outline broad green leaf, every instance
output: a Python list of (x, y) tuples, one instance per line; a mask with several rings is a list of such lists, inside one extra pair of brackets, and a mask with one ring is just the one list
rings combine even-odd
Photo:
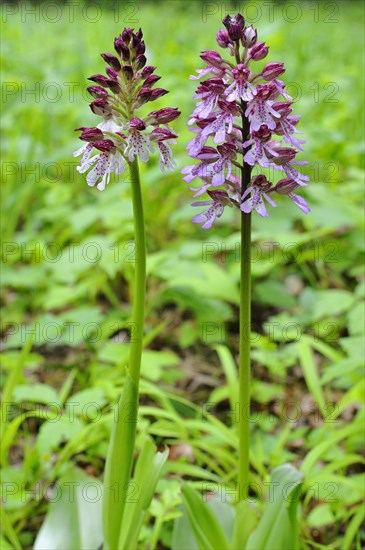
[(117, 415), (117, 421), (114, 421), (109, 447), (104, 478), (103, 523), (105, 538), (104, 544), (106, 550), (118, 548), (120, 528), (128, 495), (128, 485), (130, 481), (133, 459), (133, 454), (135, 439), (135, 424), (138, 420), (137, 416), (138, 390), (133, 380), (127, 371), (125, 379), (123, 392), (118, 402)]
[(173, 550), (197, 550), (198, 545), (194, 536), (192, 528), (189, 520), (189, 516), (186, 507), (183, 506), (182, 515), (175, 520), (174, 525), (172, 541), (171, 548)]
[(88, 476), (78, 468), (72, 467), (61, 477), (55, 487), (55, 495), (49, 506), (48, 512), (34, 544), (34, 550), (63, 550), (67, 549), (84, 550), (97, 550), (103, 542), (101, 512), (102, 487), (100, 481), (96, 478)]
[(66, 409), (72, 411), (73, 415), (79, 416), (95, 422), (101, 415), (101, 410), (107, 402), (103, 388), (99, 387), (88, 388), (72, 395), (66, 402)]
[(237, 549), (245, 549), (249, 537), (252, 532), (256, 526), (258, 522), (257, 510), (255, 510), (253, 504), (246, 500), (239, 502), (236, 506), (236, 514), (234, 526), (233, 535), (232, 548)]
[(75, 437), (82, 431), (84, 426), (82, 422), (77, 418), (72, 417), (72, 415), (66, 416), (57, 415), (60, 411), (56, 410), (55, 414), (49, 413), (49, 416), (54, 418), (43, 423), (38, 434), (36, 445), (42, 461), (46, 461), (50, 458), (50, 454), (59, 447), (62, 442), (71, 440)]
[(57, 392), (50, 386), (46, 384), (35, 384), (31, 385), (17, 385), (14, 389), (13, 393), (13, 397), (14, 401), (18, 403), (23, 402), (28, 402), (39, 403), (47, 405), (51, 404), (54, 405), (58, 405), (60, 404)]
[(285, 464), (273, 470), (270, 480), (269, 491), (269, 499), (265, 504), (263, 515), (257, 527), (250, 536), (246, 546), (246, 550), (271, 550), (275, 548), (282, 550), (296, 550), (299, 546), (297, 521), (297, 507), (303, 474), (289, 464)]
[(308, 515), (306, 522), (310, 528), (317, 528), (325, 525), (334, 524), (335, 518), (331, 508), (330, 504), (326, 503), (314, 507)]
[(150, 438), (146, 438), (140, 455), (137, 461), (134, 475), (130, 485), (133, 492), (133, 499), (128, 495), (121, 524), (118, 547), (120, 550), (129, 549), (133, 549), (137, 547), (140, 530), (147, 511), (150, 505), (163, 467), (168, 457), (168, 448), (163, 452), (158, 452), (156, 447)]
[(203, 500), (203, 496), (187, 484), (183, 484), (182, 491), (183, 501), (188, 513), (191, 527), (200, 549), (203, 550), (211, 550), (218, 549), (223, 550), (231, 548), (227, 537), (218, 520), (209, 506)]

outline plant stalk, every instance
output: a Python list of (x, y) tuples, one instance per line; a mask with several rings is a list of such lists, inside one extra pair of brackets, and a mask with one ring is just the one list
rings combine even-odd
[(249, 458), (250, 440), (249, 436), (250, 422), (250, 342), (251, 320), (251, 214), (241, 213), (241, 270), (240, 293), (240, 334), (239, 357), (239, 409), (240, 413), (239, 420), (239, 482), (240, 500), (247, 498), (247, 494), (249, 479)]
[[(250, 352), (251, 317), (251, 213), (247, 214), (241, 211), (241, 219), (240, 290), (240, 324), (239, 355), (239, 460), (238, 468), (239, 472), (238, 478), (239, 484), (239, 499), (243, 500), (248, 497), (249, 469), (250, 429), (250, 381), (251, 377)], [(251, 179), (251, 166), (243, 162), (241, 173), (241, 186), (242, 194), (247, 188)], [(242, 102), (242, 139), (246, 140), (249, 133), (249, 122), (247, 118), (244, 114), (247, 106), (246, 102)], [(242, 152), (245, 154), (247, 149)]]
[(104, 550), (118, 549), (119, 535), (132, 472), (139, 400), (139, 386), (141, 359), (143, 342), (144, 314), (146, 287), (146, 252), (143, 205), (138, 163), (137, 158), (129, 164), (130, 172), (134, 220), (135, 252), (135, 267), (131, 333), (129, 360), (125, 375), (124, 388), (118, 403), (111, 435), (105, 469), (104, 482), (103, 513), (104, 543)]

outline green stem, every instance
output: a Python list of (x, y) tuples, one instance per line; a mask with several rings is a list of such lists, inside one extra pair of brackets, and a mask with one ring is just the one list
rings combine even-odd
[(239, 420), (239, 480), (240, 500), (246, 498), (249, 480), (249, 450), (250, 446), (249, 439), (250, 417), (250, 342), (251, 318), (251, 214), (241, 213), (241, 273), (240, 296), (240, 335), (239, 358), (239, 401), (240, 405), (239, 409), (240, 413)]
[[(247, 214), (241, 211), (241, 269), (240, 292), (240, 331), (239, 354), (239, 463), (239, 490), (240, 500), (248, 497), (249, 469), (250, 429), (250, 380), (251, 376), (250, 355), (251, 313), (251, 213)], [(251, 179), (251, 166), (246, 163), (243, 163), (241, 175), (241, 182), (242, 194), (247, 188)], [(244, 115), (247, 106), (246, 102), (242, 102), (242, 138), (244, 141), (249, 134), (249, 121)], [(245, 154), (247, 149), (242, 152)]]
[(129, 367), (131, 376), (138, 388), (139, 382), (141, 358), (143, 343), (144, 321), (144, 315), (146, 288), (146, 250), (144, 220), (143, 203), (140, 181), (138, 162), (136, 158), (130, 165), (130, 170), (134, 220), (135, 244), (135, 271), (132, 322), (132, 330), (130, 350)]
[(133, 465), (134, 450), (138, 417), (140, 368), (143, 343), (144, 313), (146, 286), (146, 251), (142, 195), (137, 158), (129, 166), (130, 172), (134, 219), (135, 245), (135, 270), (132, 317), (132, 326), (129, 359), (129, 363), (126, 369), (123, 392), (119, 400), (114, 420), (105, 468), (104, 481), (103, 514), (104, 542), (104, 550), (117, 549)]

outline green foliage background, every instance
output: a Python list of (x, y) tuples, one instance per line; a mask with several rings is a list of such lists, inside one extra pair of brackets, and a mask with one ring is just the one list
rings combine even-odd
[[(4, 509), (7, 515), (4, 545), (31, 547), (48, 505), (44, 487), (57, 481), (71, 463), (100, 479), (112, 420), (111, 406), (120, 393), (127, 354), (133, 266), (133, 225), (128, 175), (102, 193), (87, 187), (71, 154), (80, 145), (72, 129), (97, 123), (87, 104), (87, 76), (103, 71), (104, 63), (98, 53), (112, 51), (112, 39), (126, 26), (143, 27), (148, 57), (170, 93), (151, 107), (179, 106), (183, 115), (173, 125), (180, 135), (174, 153), (180, 169), (189, 162), (185, 149), (190, 136), (187, 125), (196, 83), (188, 79), (201, 66), (199, 51), (215, 48), (215, 34), (230, 3), (170, 0), (165, 2), (138, 2), (92, 5), (34, 5), (20, 4), (3, 4), (2, 87), (3, 170), (2, 362), (6, 436), (2, 451), (3, 481), (15, 490), (4, 494)], [(303, 116), (299, 126), (307, 142), (302, 158), (308, 159), (311, 185), (304, 193), (313, 210), (307, 217), (285, 199), (265, 220), (254, 218), (253, 309), (253, 381), (252, 462), (253, 481), (261, 483), (277, 465), (290, 460), (306, 473), (302, 502), (301, 544), (303, 548), (361, 548), (361, 443), (363, 387), (364, 293), (363, 264), (363, 96), (364, 9), (361, 2), (240, 3), (244, 16), (258, 28), (259, 37), (270, 45), (269, 61), (285, 61), (288, 90), (297, 100), (296, 111)], [(180, 499), (178, 478), (217, 483), (223, 480), (229, 489), (236, 482), (235, 371), (231, 355), (237, 357), (239, 219), (230, 211), (207, 233), (192, 224), (191, 193), (178, 173), (161, 176), (156, 157), (142, 171), (147, 227), (149, 284), (139, 440), (149, 431), (158, 443), (171, 445), (170, 458), (143, 532), (141, 547), (172, 547), (172, 525)], [(57, 423), (50, 418), (51, 409), (61, 414)]]

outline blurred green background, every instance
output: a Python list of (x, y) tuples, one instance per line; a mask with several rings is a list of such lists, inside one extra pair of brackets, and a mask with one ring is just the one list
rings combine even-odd
[[(192, 224), (191, 192), (178, 173), (189, 161), (185, 149), (190, 136), (186, 123), (194, 105), (192, 97), (196, 86), (188, 77), (203, 66), (198, 52), (215, 48), (215, 34), (225, 13), (240, 10), (270, 47), (269, 61), (283, 61), (287, 67), (284, 79), (301, 118), (300, 127), (307, 142), (301, 158), (310, 161), (305, 170), (312, 182), (304, 194), (313, 211), (306, 217), (285, 198), (267, 219), (254, 218), (253, 307), (253, 407), (258, 419), (252, 422), (254, 481), (265, 480), (274, 466), (290, 460), (300, 467), (313, 450), (304, 468), (307, 476), (301, 531), (303, 548), (361, 548), (361, 433), (363, 389), (364, 292), (363, 187), (364, 7), (362, 2), (225, 3), (171, 0), (166, 2), (2, 4), (2, 208), (3, 254), (2, 277), (2, 380), (7, 400), (6, 435), (2, 458), (4, 480), (18, 488), (3, 500), (8, 517), (7, 541), (17, 540), (23, 548), (31, 547), (47, 508), (47, 494), (34, 499), (34, 487), (55, 483), (69, 462), (76, 464), (91, 476), (101, 477), (111, 423), (110, 408), (119, 395), (128, 348), (133, 258), (133, 224), (128, 175), (111, 183), (104, 193), (88, 187), (71, 153), (80, 146), (74, 128), (98, 123), (88, 107), (87, 76), (105, 71), (100, 52), (113, 52), (113, 40), (125, 26), (143, 27), (149, 63), (157, 66), (161, 86), (171, 91), (150, 108), (179, 107), (183, 115), (172, 125), (180, 136), (174, 150), (179, 170), (163, 177), (156, 157), (141, 169), (146, 212), (149, 277), (147, 299), (146, 348), (144, 353), (140, 434), (151, 432), (159, 443), (171, 445), (170, 460), (145, 526), (141, 547), (171, 547), (173, 514), (179, 502), (179, 477), (235, 483), (236, 429), (228, 408), (234, 408), (234, 384), (228, 380), (238, 348), (239, 217), (228, 211), (209, 233)], [(53, 423), (41, 413), (49, 403), (57, 404), (63, 418)], [(205, 424), (198, 421), (207, 402), (211, 413)], [(86, 406), (97, 404), (97, 423)], [(71, 420), (67, 413), (71, 402), (78, 404)]]

